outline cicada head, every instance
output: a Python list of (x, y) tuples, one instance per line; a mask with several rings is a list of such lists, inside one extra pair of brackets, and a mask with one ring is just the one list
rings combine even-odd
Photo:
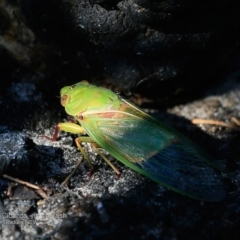
[(87, 80), (84, 80), (76, 84), (70, 86), (66, 86), (61, 89), (60, 93), (61, 99), (60, 97), (60, 102), (63, 107), (65, 107), (66, 112), (70, 115), (75, 116), (80, 112), (83, 111), (82, 107), (84, 107), (81, 103), (85, 96), (88, 89), (90, 85)]

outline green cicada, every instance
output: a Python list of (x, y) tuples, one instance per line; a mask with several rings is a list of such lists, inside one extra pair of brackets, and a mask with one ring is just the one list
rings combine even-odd
[(88, 156), (81, 145), (82, 142), (90, 142), (97, 153), (119, 174), (119, 172), (97, 148), (102, 148), (106, 150), (119, 161), (136, 171), (174, 191), (197, 199), (211, 201), (217, 201), (223, 199), (226, 195), (222, 181), (211, 166), (213, 164), (205, 153), (191, 141), (174, 130), (166, 126), (160, 122), (110, 90), (92, 85), (85, 80), (71, 86), (67, 86), (61, 89), (61, 104), (69, 115), (73, 116), (79, 124), (67, 122), (58, 124), (52, 140), (56, 140), (59, 129), (68, 132), (81, 135), (86, 134), (89, 136), (80, 136), (75, 140), (78, 147), (87, 161), (92, 165)]

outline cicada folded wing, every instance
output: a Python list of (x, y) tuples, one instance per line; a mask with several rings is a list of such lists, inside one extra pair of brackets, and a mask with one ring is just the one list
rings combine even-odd
[(109, 110), (104, 112), (98, 111), (88, 111), (83, 114), (83, 118), (80, 123), (86, 131), (101, 147), (105, 149), (117, 159), (134, 170), (161, 184), (166, 187), (179, 193), (187, 195), (194, 198), (211, 201), (216, 201), (220, 200), (226, 196), (223, 184), (219, 176), (211, 166), (211, 162), (208, 157), (200, 148), (180, 134), (159, 122), (144, 112), (123, 100), (124, 107), (117, 111)]

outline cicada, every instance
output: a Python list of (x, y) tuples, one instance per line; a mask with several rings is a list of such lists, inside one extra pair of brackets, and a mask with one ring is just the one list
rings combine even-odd
[(108, 159), (98, 148), (102, 148), (109, 152), (115, 158), (130, 168), (175, 192), (186, 195), (193, 198), (209, 201), (217, 201), (223, 199), (226, 195), (225, 189), (220, 177), (215, 171), (213, 162), (204, 151), (184, 136), (176, 131), (160, 122), (117, 94), (105, 88), (95, 86), (84, 80), (76, 84), (62, 88), (60, 92), (61, 99), (60, 101), (66, 112), (76, 120), (76, 123), (70, 122), (59, 123), (52, 140), (56, 140), (59, 129), (70, 133), (79, 134), (75, 141), (79, 149), (92, 167), (90, 159), (81, 145), (82, 142), (90, 142), (95, 150), (119, 175), (120, 173)]

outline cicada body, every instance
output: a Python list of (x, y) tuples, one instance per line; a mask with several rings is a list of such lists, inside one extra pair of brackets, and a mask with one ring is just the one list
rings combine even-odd
[(206, 153), (184, 136), (163, 124), (143, 111), (110, 90), (92, 85), (85, 81), (66, 87), (61, 90), (61, 103), (65, 108), (66, 112), (77, 120), (81, 126), (71, 123), (61, 123), (57, 126), (62, 130), (74, 133), (81, 133), (86, 132), (97, 145), (106, 150), (118, 160), (127, 166), (160, 184), (176, 192), (198, 199), (210, 201), (218, 201), (225, 197), (226, 193), (222, 182), (219, 176), (212, 167), (213, 165)]

